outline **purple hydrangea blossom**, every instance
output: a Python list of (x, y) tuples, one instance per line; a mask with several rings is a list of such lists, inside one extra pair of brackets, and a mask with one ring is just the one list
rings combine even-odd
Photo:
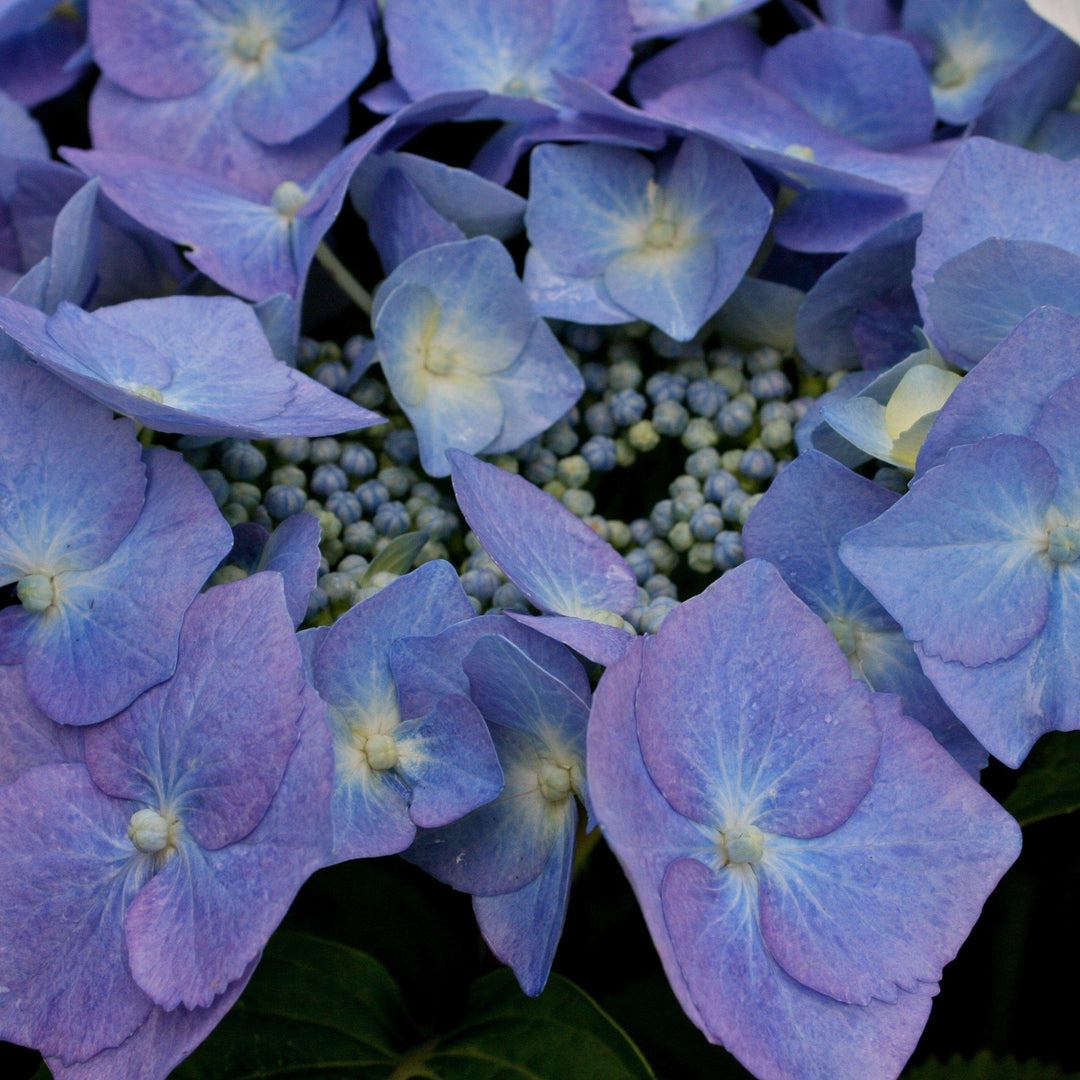
[[(152, 6), (134, 0), (90, 0), (90, 26), (94, 55), (105, 76), (95, 92), (93, 123), (96, 144), (107, 149), (144, 152), (236, 180), (274, 161), (264, 148), (286, 145), (304, 137), (315, 144), (317, 157), (341, 137), (345, 124), (329, 119), (374, 64), (375, 48), (367, 0), (310, 0), (302, 4), (255, 0), (245, 3), (169, 0)], [(169, 153), (156, 154), (154, 131), (170, 131)]]
[(587, 768), (600, 826), (631, 879), (673, 988), (692, 1020), (763, 1080), (894, 1080), (916, 1044), (944, 965), (956, 954), (989, 892), (1020, 850), (1016, 823), (917, 724), (901, 715), (896, 697), (875, 694), (852, 676), (846, 659), (824, 624), (788, 591), (773, 568), (753, 559), (671, 613), (656, 636), (640, 640), (601, 680), (590, 721)]
[(300, 884), (325, 858), (331, 762), (322, 704), (307, 686), (278, 574), (265, 574), (212, 590), (193, 603), (184, 621), (176, 673), (109, 722), (84, 734), (85, 763), (40, 765), (0, 789), (0, 817), (9, 840), (0, 874), (0, 1037), (38, 1048), (72, 1079), (107, 1076), (110, 1065), (142, 1080), (159, 1080), (212, 1027), (236, 994)]
[(111, 413), (37, 367), (18, 359), (0, 361), (3, 409), (0, 426), (0, 582), (14, 586), (20, 603), (0, 610), (0, 664), (24, 664), (27, 687), (34, 702), (54, 720), (74, 724), (93, 724), (118, 712), (149, 687), (169, 677), (176, 664), (177, 641), (185, 611), (231, 544), (231, 533), (203, 482), (178, 454), (161, 448), (142, 449), (130, 422), (113, 420)]
[(393, 665), (403, 699), (435, 704), (436, 711), (446, 708), (463, 689), (480, 710), (489, 727), (506, 782), (499, 797), (445, 828), (420, 831), (404, 856), (454, 888), (473, 894), (474, 911), (483, 936), (497, 957), (512, 967), (525, 993), (538, 995), (545, 985), (564, 920), (572, 868), (577, 819), (575, 795), (589, 805), (583, 758), (590, 697), (587, 676), (568, 650), (503, 617), (483, 617), (451, 628), (434, 639), (404, 639), (394, 651)]
[(9, 158), (46, 159), (50, 156), (48, 144), (37, 121), (32, 118), (24, 106), (0, 90), (0, 157)]
[(519, 477), (458, 451), (449, 452), (455, 494), (459, 507), (486, 551), (528, 599), (546, 614), (539, 617), (514, 614), (510, 616), (604, 664), (618, 659), (628, 646), (633, 632), (624, 617), (637, 601), (637, 582), (632, 568), (611, 546), (550, 495)]
[(441, 560), (429, 562), (352, 608), (327, 629), (305, 632), (311, 681), (327, 705), (336, 763), (335, 780), (330, 804), (333, 838), (331, 861), (391, 854), (405, 850), (412, 842), (418, 827), (443, 826), (498, 796), (504, 778), (482, 719), (466, 696), (457, 693), (440, 701), (438, 708), (410, 709), (411, 701), (400, 703), (389, 661), (393, 642), (405, 636), (432, 636), (475, 615), (452, 566)]
[(585, 323), (629, 322), (641, 317), (677, 340), (689, 340), (726, 300), (748, 268), (767, 231), (772, 214), (771, 205), (739, 158), (700, 138), (685, 139), (677, 154), (655, 170), (651, 162), (633, 151), (608, 147), (543, 145), (533, 151), (526, 222), (531, 246), (524, 279), (537, 311), (544, 316), (572, 318)]
[(1080, 442), (1076, 420), (1080, 404), (1080, 379), (1073, 377), (1050, 395), (1024, 435), (1002, 434), (953, 447), (940, 464), (922, 474), (905, 497), (883, 515), (849, 534), (841, 546), (841, 558), (900, 624), (915, 647), (924, 670), (953, 711), (989, 751), (1012, 768), (1018, 767), (1039, 735), (1050, 730), (1072, 730), (1078, 726), (1079, 664), (1075, 644), (1080, 623), (1080, 573), (1074, 565), (1080, 554)]
[(446, 476), (451, 469), (445, 453), (451, 447), (473, 453), (500, 453), (515, 449), (566, 413), (584, 391), (583, 379), (544, 321), (534, 313), (506, 249), (491, 237), (478, 238), (426, 248), (405, 260), (382, 284), (375, 298), (372, 321), (379, 359), (393, 394), (417, 431), (422, 465), (431, 476)]
[(263, 438), (334, 434), (382, 422), (382, 417), (358, 406), (276, 358), (254, 311), (236, 298), (176, 296), (130, 302), (88, 313), (64, 301), (53, 316), (0, 296), (0, 327), (45, 367), (100, 402), (156, 430), (217, 437)]

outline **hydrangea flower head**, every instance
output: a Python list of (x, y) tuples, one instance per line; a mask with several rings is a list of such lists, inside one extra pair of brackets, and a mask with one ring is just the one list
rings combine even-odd
[(205, 484), (177, 453), (160, 448), (142, 449), (129, 421), (114, 421), (111, 413), (34, 365), (18, 360), (2, 360), (0, 374), (4, 407), (0, 420), (0, 582), (14, 587), (19, 603), (0, 610), (0, 664), (23, 664), (31, 699), (57, 722), (93, 724), (118, 712), (149, 687), (169, 677), (175, 665), (178, 636), (185, 611), (231, 544), (231, 533)]
[(526, 270), (526, 284), (541, 314), (587, 322), (611, 323), (646, 319), (677, 340), (689, 340), (728, 298), (752, 260), (771, 221), (771, 206), (744, 165), (733, 155), (703, 139), (685, 139), (677, 155), (656, 173), (647, 158), (630, 150), (596, 146), (541, 145), (532, 153), (530, 192), (526, 221), (532, 248)]
[(655, 637), (641, 640), (602, 678), (589, 724), (588, 759), (592, 799), (604, 833), (629, 875), (673, 987), (692, 1020), (763, 1080), (894, 1080), (916, 1043), (943, 967), (961, 945), (989, 891), (1019, 852), (1020, 834), (1015, 822), (915, 723), (901, 715), (895, 697), (874, 694), (856, 679), (828, 629), (789, 592), (771, 566), (752, 559), (670, 614)]
[(176, 673), (109, 722), (85, 733), (85, 764), (40, 765), (0, 789), (0, 816), (10, 837), (0, 875), (0, 1037), (36, 1047), (77, 1076), (84, 1065), (92, 1077), (100, 1053), (117, 1068), (140, 1060), (140, 1077), (161, 1078), (191, 1044), (192, 1027), (205, 1033), (232, 999), (300, 885), (325, 857), (330, 770), (329, 742), (318, 698), (307, 686), (279, 575), (265, 574), (212, 590), (194, 601), (185, 619)]
[(446, 476), (450, 470), (445, 451), (451, 447), (471, 453), (499, 453), (514, 449), (551, 425), (575, 403), (585, 387), (581, 376), (543, 320), (534, 313), (505, 247), (487, 236), (440, 245), (416, 253), (399, 265), (381, 286), (374, 303), (373, 325), (379, 358), (393, 394), (417, 431), (423, 468), (432, 476)]

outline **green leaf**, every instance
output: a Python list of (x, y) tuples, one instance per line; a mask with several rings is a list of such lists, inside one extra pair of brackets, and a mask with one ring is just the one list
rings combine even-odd
[(402, 534), (390, 541), (380, 554), (374, 558), (361, 578), (361, 586), (369, 585), (374, 576), (382, 571), (402, 575), (412, 569), (416, 558), (429, 539), (429, 535), (422, 531)]
[(594, 1001), (569, 980), (553, 974), (543, 994), (533, 1000), (523, 995), (510, 972), (502, 969), (474, 983), (468, 1018), (459, 1029), (435, 1043), (425, 1063), (429, 1072), (417, 1074), (443, 1080), (647, 1080), (654, 1080), (653, 1072), (629, 1038)]
[(508, 970), (486, 976), (474, 983), (467, 1019), (447, 1034), (423, 1041), (406, 1012), (397, 987), (383, 966), (362, 952), (309, 935), (280, 930), (269, 944), (257, 972), (238, 1003), (210, 1037), (173, 1075), (175, 1080), (266, 1080), (316, 1077), (327, 1080), (655, 1080), (654, 1074), (626, 1035), (587, 995), (567, 980), (554, 975), (540, 998), (525, 998)]
[(957, 1055), (944, 1064), (933, 1059), (922, 1065), (904, 1074), (903, 1080), (1080, 1080), (1078, 1074), (1064, 1072), (1054, 1066), (1035, 1062), (1018, 1063), (1014, 1057), (995, 1058), (989, 1051), (982, 1051), (968, 1062)]
[(1042, 739), (1029, 756), (1015, 788), (1004, 804), (1022, 826), (1080, 809), (1080, 738), (1071, 732), (1054, 732)]
[(365, 954), (310, 935), (281, 930), (271, 940), (253, 979), (238, 1002), (207, 1041), (171, 1075), (177, 1080), (235, 1080), (317, 1076), (323, 1080), (379, 1080), (391, 1076), (401, 1053), (419, 1038), (407, 1015), (397, 987), (383, 966)]

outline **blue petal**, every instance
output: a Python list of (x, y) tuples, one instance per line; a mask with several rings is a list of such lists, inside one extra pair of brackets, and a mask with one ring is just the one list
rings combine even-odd
[(455, 225), (441, 217), (425, 200), (411, 180), (400, 170), (393, 168), (386, 171), (370, 202), (369, 231), (370, 239), (378, 252), (385, 271), (389, 274), (408, 257), (428, 247), (465, 239), (463, 232)]
[(487, 551), (525, 595), (543, 611), (586, 618), (600, 611), (626, 613), (637, 600), (637, 584), (632, 569), (619, 554), (554, 498), (522, 479), (462, 453), (451, 452), (455, 495), (465, 517)]
[(929, 80), (918, 53), (910, 43), (896, 38), (858, 34), (847, 30), (823, 27), (787, 36), (765, 54), (760, 73), (763, 82), (784, 94), (826, 126), (867, 147), (888, 151), (930, 143), (936, 122)]
[(523, 992), (530, 996), (538, 996), (545, 986), (564, 923), (573, 868), (577, 813), (574, 803), (570, 799), (564, 825), (546, 865), (537, 878), (517, 891), (494, 896), (475, 896), (473, 906), (479, 927), (486, 943), (498, 959), (512, 968)]
[(943, 461), (949, 448), (997, 434), (1030, 435), (1040, 412), (1051, 395), (1066, 382), (1080, 374), (1080, 319), (1056, 309), (1042, 308), (1027, 316), (1006, 339), (964, 376), (939, 413), (918, 456), (916, 477)]
[(926, 286), (929, 319), (933, 322), (934, 341), (945, 357), (962, 369), (971, 369), (1007, 337), (1024, 318), (1039, 307), (1049, 306), (1080, 316), (1080, 255), (1040, 241), (988, 239), (943, 263)]
[(448, 824), (498, 796), (504, 784), (502, 770), (484, 719), (473, 703), (463, 696), (445, 697), (436, 709), (424, 717), (402, 723), (395, 733), (398, 749), (398, 770), (410, 788), (409, 816), (416, 826), (434, 828)]
[[(920, 986), (915, 994), (902, 994), (894, 1006), (872, 1001), (867, 1007), (846, 1005), (814, 992), (788, 976), (773, 959), (761, 937), (756, 908), (756, 889), (744, 877), (731, 873), (717, 873), (692, 858), (671, 863), (662, 884), (664, 924), (706, 1035), (728, 1048), (751, 1072), (771, 1080), (893, 1080), (911, 1055), (928, 1016), (934, 987)], [(654, 941), (662, 930), (653, 924)]]
[(510, 728), (492, 726), (491, 733), (506, 782), (499, 797), (446, 827), (420, 831), (404, 856), (446, 884), (475, 895), (489, 896), (518, 890), (539, 876), (560, 837), (571, 798), (553, 804), (541, 793), (537, 776), (541, 763), (538, 744), (533, 738)]
[(759, 866), (762, 935), (772, 955), (795, 980), (838, 1000), (866, 1006), (873, 999), (895, 1003), (900, 992), (917, 993), (921, 984), (935, 984), (970, 931), (991, 889), (1020, 852), (1020, 828), (921, 728), (900, 715), (894, 699), (885, 699), (878, 711), (883, 723), (882, 749), (872, 789), (849, 820), (832, 833), (811, 841), (766, 840), (766, 854)]
[(154, 447), (143, 452), (147, 475), (146, 500), (138, 520), (108, 559), (96, 567), (62, 573), (57, 584), (60, 598), (52, 617), (37, 624), (25, 658), (27, 685), (33, 700), (49, 715), (63, 723), (91, 724), (116, 714), (147, 688), (168, 678), (175, 668), (178, 636), (185, 612), (207, 578), (232, 546), (231, 532), (198, 474), (174, 452)]
[(924, 475), (900, 501), (876, 520), (850, 533), (840, 548), (841, 558), (902, 626), (906, 635), (928, 654), (973, 666), (1015, 655), (1040, 632), (1048, 615), (1052, 573), (1045, 556), (1045, 517), (1057, 483), (1057, 472), (1043, 447), (1029, 440), (1004, 434), (953, 449), (942, 466)]
[(764, 831), (803, 837), (823, 835), (847, 819), (869, 788), (881, 741), (866, 685), (852, 679), (849, 666), (828, 628), (787, 589), (775, 569), (757, 559), (735, 568), (702, 594), (683, 603), (669, 615), (659, 633), (645, 642), (642, 677), (636, 698), (637, 730), (644, 761), (654, 782), (674, 809), (712, 831), (752, 822)]

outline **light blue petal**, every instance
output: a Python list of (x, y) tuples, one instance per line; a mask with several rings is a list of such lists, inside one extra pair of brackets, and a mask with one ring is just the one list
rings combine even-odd
[(57, 576), (58, 603), (46, 615), (36, 617), (37, 624), (25, 658), (27, 685), (32, 698), (52, 719), (71, 724), (93, 724), (117, 713), (147, 688), (168, 678), (175, 668), (182, 617), (211, 572), (231, 548), (232, 534), (199, 475), (175, 452), (152, 447), (144, 453), (147, 477), (146, 500), (138, 520), (108, 559), (91, 569), (67, 571)]
[(951, 447), (998, 434), (1030, 435), (1039, 414), (1050, 396), (1066, 382), (1080, 374), (1080, 319), (1055, 309), (1043, 308), (1031, 313), (1006, 339), (964, 376), (942, 408), (923, 445), (917, 461), (916, 477), (941, 462)]
[(386, 171), (371, 200), (369, 211), (369, 236), (379, 255), (385, 271), (389, 274), (408, 257), (428, 247), (465, 239), (464, 235), (459, 228), (439, 215), (425, 200), (411, 180), (400, 170), (392, 168)]
[(974, 666), (1013, 656), (1040, 632), (1048, 616), (1052, 571), (1044, 554), (1047, 532), (1045, 518), (1058, 476), (1044, 448), (1029, 440), (1005, 434), (953, 449), (942, 466), (924, 475), (899, 502), (874, 521), (848, 534), (839, 551), (842, 559), (926, 653)]
[(527, 253), (523, 278), (526, 290), (537, 314), (549, 318), (561, 318), (590, 325), (613, 325), (634, 321), (633, 315), (613, 302), (604, 286), (602, 276), (590, 277), (576, 277), (559, 273), (548, 264), (539, 248), (531, 247)]
[(529, 736), (509, 728), (494, 725), (490, 730), (506, 782), (500, 796), (457, 821), (440, 829), (421, 830), (404, 856), (444, 883), (475, 895), (489, 896), (518, 890), (541, 874), (561, 834), (570, 799), (553, 804), (539, 790), (538, 773), (541, 763), (538, 744)]
[(652, 217), (647, 185), (653, 178), (653, 166), (641, 155), (626, 149), (588, 145), (568, 146), (546, 143), (533, 150), (530, 167), (530, 196), (525, 219), (530, 242), (542, 252), (545, 262), (558, 272), (578, 277), (592, 277), (602, 273), (612, 258), (637, 247)]
[(504, 783), (501, 767), (483, 717), (472, 702), (463, 696), (454, 695), (444, 698), (436, 709), (424, 717), (402, 723), (396, 731), (398, 754), (397, 770), (410, 789), (409, 816), (416, 825), (425, 828), (436, 828), (450, 823), (498, 796)]
[(936, 345), (951, 362), (964, 369), (972, 368), (1007, 337), (1026, 316), (1045, 305), (1080, 316), (1080, 255), (1037, 241), (990, 238), (941, 264), (926, 289)]
[(1017, 654), (993, 664), (970, 667), (926, 655), (917, 644), (915, 648), (923, 667), (947, 703), (991, 754), (1012, 768), (1018, 768), (1037, 739), (1049, 730), (1074, 730), (1080, 723), (1080, 651), (1076, 626), (1080, 625), (1080, 574), (1072, 567), (1059, 566), (1051, 596), (1049, 614), (1041, 633)]
[(930, 143), (936, 122), (929, 79), (918, 53), (909, 42), (893, 37), (869, 35), (828, 27), (820, 27), (787, 36), (765, 54), (760, 73), (761, 81), (781, 92), (824, 125), (865, 146), (886, 152)]

